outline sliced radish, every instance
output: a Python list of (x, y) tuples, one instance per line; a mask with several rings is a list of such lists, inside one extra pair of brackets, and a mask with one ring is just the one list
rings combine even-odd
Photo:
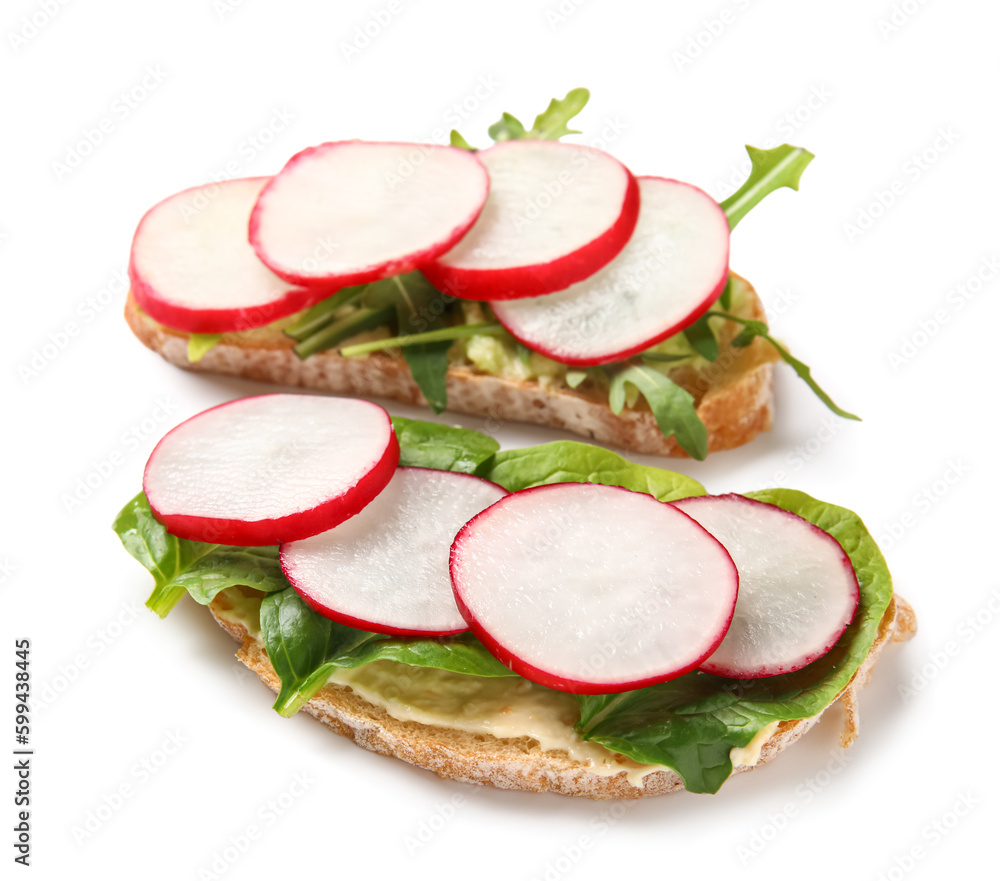
[(618, 256), (599, 272), (576, 284), (546, 296), (492, 303), (494, 314), (509, 332), (530, 348), (565, 364), (587, 366), (619, 361), (660, 342), (696, 320), (723, 291), (728, 277), (729, 227), (725, 213), (712, 198), (692, 185), (660, 178), (640, 177), (641, 211), (633, 236)]
[(575, 693), (615, 693), (674, 678), (697, 667), (715, 650), (727, 630), (737, 598), (738, 578), (733, 561), (720, 543), (690, 517), (650, 496), (611, 486), (567, 483), (537, 487), (512, 494), (473, 518), (459, 533), (452, 548), (451, 574), (457, 602), (473, 631), (499, 660), (521, 675), (540, 684)]
[(313, 537), (281, 545), (281, 564), (286, 576), (305, 602), (319, 614), (360, 629), (397, 635), (449, 635), (469, 629), (456, 604), (449, 575), (449, 551), (456, 534), (468, 520), (507, 494), (500, 486), (470, 475), (422, 468), (399, 468), (387, 487), (359, 514), (334, 528)]
[(171, 430), (155, 447), (146, 465), (142, 486), (155, 516), (177, 537), (222, 544), (256, 546), (297, 540), (328, 529), (359, 512), (387, 485), (399, 460), (399, 449), (388, 413), (378, 405), (362, 400), (291, 394), (273, 394), (236, 400), (204, 411)]
[(311, 286), (355, 285), (407, 272), (449, 250), (475, 222), (487, 198), (490, 178), (474, 153), (461, 149), (437, 145), (351, 141), (326, 143), (297, 153), (261, 193), (250, 219), (249, 238), (260, 259), (281, 277), (293, 283)]
[(247, 227), (253, 205), (270, 178), (260, 177), (225, 181), (188, 189), (159, 202), (142, 217), (133, 240), (128, 271), (136, 303), (155, 320), (177, 329), (195, 333), (217, 333), (258, 327), (315, 304), (330, 291), (297, 287), (276, 276), (257, 257), (247, 239)]
[(700, 668), (708, 673), (739, 678), (754, 678), (796, 671), (827, 653), (840, 638), (855, 614), (860, 595), (857, 577), (846, 553), (832, 536), (802, 518), (775, 506), (733, 494), (690, 498), (673, 503), (704, 526), (723, 543), (732, 556), (740, 573), (740, 592), (732, 624), (722, 644)]
[(535, 296), (562, 289), (593, 274), (622, 250), (633, 231), (639, 211), (639, 193), (635, 178), (618, 160), (594, 148), (543, 140), (517, 140), (501, 143), (477, 154), (490, 173), (491, 191), (479, 220), (455, 247), (422, 270), (437, 288), (467, 299), (494, 300)]

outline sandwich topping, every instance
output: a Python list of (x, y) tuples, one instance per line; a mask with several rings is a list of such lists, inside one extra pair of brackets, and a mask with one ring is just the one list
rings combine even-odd
[[(720, 353), (741, 355), (754, 345), (753, 361), (785, 360), (832, 410), (845, 418), (858, 418), (832, 403), (805, 366), (772, 338), (766, 323), (741, 311), (740, 281), (729, 272), (729, 234), (753, 206), (779, 187), (796, 188), (812, 154), (787, 144), (766, 151), (748, 147), (753, 169), (743, 188), (720, 204), (691, 184), (660, 177), (638, 177), (603, 150), (559, 141), (590, 95), (579, 88), (550, 104), (529, 129), (508, 113), (489, 130), (495, 145), (476, 151), (455, 131), (451, 146), (337, 141), (305, 149), (273, 177), (233, 180), (179, 193), (154, 206), (141, 221), (132, 245), (130, 275), (134, 300), (153, 320), (188, 335), (188, 360), (197, 362), (229, 334), (281, 333), (295, 341), (294, 352), (303, 360), (330, 349), (347, 358), (402, 357), (429, 406), (438, 414), (448, 407), (447, 372), (455, 364), (604, 399), (617, 416), (626, 407), (650, 409), (661, 432), (694, 458), (704, 459), (709, 447), (690, 370), (720, 368)], [(204, 188), (204, 210), (190, 207)]]
[[(311, 585), (327, 579), (340, 595), (359, 585), (347, 624), (324, 587), (323, 602), (300, 593), (277, 542), (252, 546), (221, 544), (211, 526), (199, 537), (173, 535), (142, 492), (124, 507), (114, 525), (126, 549), (152, 573), (155, 585), (147, 605), (163, 617), (184, 594), (240, 620), (264, 649), (280, 683), (275, 710), (291, 716), (329, 683), (347, 686), (397, 718), (536, 740), (541, 750), (561, 750), (608, 774), (627, 772), (634, 781), (658, 768), (674, 769), (691, 792), (716, 792), (737, 766), (750, 762), (777, 722), (816, 717), (848, 687), (873, 646), (893, 593), (884, 559), (857, 515), (792, 490), (772, 489), (712, 501), (698, 483), (681, 474), (633, 463), (600, 447), (564, 441), (502, 452), (491, 437), (469, 430), (395, 417), (392, 422), (401, 470), (431, 469), (498, 489), (458, 516), (471, 518), (451, 546), (451, 588), (467, 629), (417, 633), (409, 618), (401, 628), (385, 610), (403, 604), (409, 616), (422, 605), (407, 596), (408, 578), (381, 579), (369, 599), (361, 590), (362, 568), (339, 584), (337, 565)], [(640, 576), (614, 554), (643, 555), (642, 526), (648, 506), (665, 527), (698, 534), (697, 552), (670, 555)], [(713, 601), (702, 629), (696, 605), (682, 612), (675, 586), (709, 595), (743, 566), (753, 587), (750, 606), (735, 615)], [(752, 641), (710, 664), (732, 621), (742, 621), (740, 633), (776, 634), (780, 651)], [(802, 616), (814, 622), (803, 636), (773, 618), (795, 618), (795, 603), (819, 590), (828, 610)], [(751, 537), (765, 514), (769, 530), (785, 531), (778, 570), (767, 571), (767, 550)], [(442, 571), (444, 543), (408, 544), (414, 570)], [(272, 498), (286, 476), (259, 458), (246, 466), (264, 494)], [(709, 522), (731, 511), (738, 516), (713, 538)], [(325, 549), (349, 520), (320, 533)], [(232, 405), (207, 412), (229, 411), (237, 419), (244, 408)], [(414, 492), (433, 492), (432, 484), (417, 480)], [(687, 646), (685, 660), (674, 654), (678, 642)], [(700, 510), (707, 526), (691, 518)], [(393, 528), (408, 531), (405, 518)]]

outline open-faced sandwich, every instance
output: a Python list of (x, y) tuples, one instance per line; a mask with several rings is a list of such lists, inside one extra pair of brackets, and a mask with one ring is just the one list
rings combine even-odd
[(839, 699), (846, 709), (845, 746), (857, 733), (857, 695), (883, 646), (915, 631), (913, 612), (894, 592), (886, 563), (858, 515), (788, 488), (712, 496), (688, 476), (631, 462), (603, 448), (568, 440), (503, 452), (492, 438), (474, 431), (391, 417), (371, 402), (323, 396), (276, 394), (238, 400), (203, 412), (170, 431), (149, 456), (141, 492), (123, 508), (114, 525), (125, 547), (155, 578), (148, 606), (163, 617), (185, 593), (204, 605), (240, 644), (239, 658), (278, 694), (274, 709), (286, 717), (303, 708), (357, 744), (460, 781), (599, 798), (633, 798), (676, 790), (715, 793), (731, 775), (768, 761), (811, 727)]
[(132, 243), (127, 321), (139, 340), (177, 366), (354, 395), (382, 397), (477, 415), (553, 426), (641, 453), (694, 456), (740, 445), (771, 426), (773, 363), (786, 360), (834, 412), (851, 419), (815, 384), (808, 369), (770, 335), (761, 301), (749, 283), (729, 270), (729, 233), (755, 204), (779, 187), (795, 188), (812, 155), (799, 147), (748, 148), (753, 168), (744, 186), (720, 204), (694, 185), (662, 177), (637, 176), (603, 149), (560, 141), (589, 96), (578, 88), (540, 113), (530, 130), (509, 114), (490, 129), (495, 145), (475, 151), (454, 131), (451, 145), (336, 141), (302, 150), (274, 177), (223, 180), (184, 191), (157, 203), (141, 220)]

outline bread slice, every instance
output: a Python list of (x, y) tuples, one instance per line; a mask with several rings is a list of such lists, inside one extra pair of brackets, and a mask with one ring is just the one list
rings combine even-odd
[[(501, 738), (409, 721), (400, 721), (343, 685), (327, 684), (303, 708), (339, 734), (376, 753), (391, 756), (437, 773), (440, 777), (505, 789), (555, 793), (599, 799), (632, 799), (684, 789), (680, 777), (671, 770), (658, 770), (645, 776), (639, 788), (631, 783), (625, 764), (636, 764), (614, 753), (624, 770), (614, 775), (595, 774), (588, 763), (570, 758), (564, 751), (544, 751), (532, 737)], [(907, 640), (916, 630), (916, 621), (911, 606), (896, 596), (883, 616), (877, 636), (866, 659), (838, 698), (845, 707), (845, 725), (841, 740), (843, 747), (853, 742), (859, 728), (857, 692), (868, 680), (877, 657), (887, 642)], [(226, 612), (233, 607), (223, 592), (209, 606), (218, 623), (242, 644), (237, 657), (276, 693), (279, 689), (279, 679), (269, 661), (262, 640)], [(821, 714), (810, 718), (780, 723), (749, 763), (735, 767), (736, 774), (768, 762), (809, 730), (819, 719)]]
[[(381, 397), (412, 405), (427, 405), (402, 356), (379, 351), (363, 358), (344, 358), (331, 349), (301, 360), (293, 351), (294, 342), (274, 326), (223, 335), (221, 341), (194, 364), (187, 357), (188, 334), (159, 324), (140, 310), (130, 292), (124, 313), (131, 330), (143, 343), (171, 363), (186, 369), (233, 375), (260, 381), (365, 397)], [(447, 375), (448, 406), (451, 411), (485, 417), (495, 425), (510, 421), (534, 423), (567, 431), (636, 453), (669, 456), (686, 456), (674, 439), (664, 438), (644, 400), (616, 416), (609, 407), (606, 392), (583, 385), (577, 389), (491, 375), (466, 365), (453, 365)], [(745, 349), (723, 344), (718, 360), (702, 371), (679, 367), (670, 376), (694, 396), (700, 417), (708, 430), (709, 452), (734, 448), (770, 429), (773, 416), (773, 362), (778, 358), (773, 348), (759, 338)], [(765, 321), (764, 307), (750, 285), (740, 279), (747, 289), (744, 317)]]

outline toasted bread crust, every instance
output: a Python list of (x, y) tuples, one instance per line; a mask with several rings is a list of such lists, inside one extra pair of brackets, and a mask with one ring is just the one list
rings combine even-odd
[[(366, 397), (381, 397), (412, 405), (427, 405), (403, 358), (379, 351), (365, 358), (344, 358), (331, 349), (301, 360), (293, 351), (293, 341), (271, 328), (225, 335), (198, 363), (188, 362), (187, 351), (188, 334), (160, 325), (139, 309), (130, 293), (124, 310), (127, 323), (142, 343), (176, 366), (193, 370), (233, 375), (265, 382)], [(664, 438), (644, 401), (616, 416), (609, 407), (605, 395), (580, 389), (546, 387), (542, 383), (494, 376), (465, 367), (452, 366), (447, 377), (448, 405), (451, 411), (484, 417), (497, 425), (510, 421), (533, 423), (568, 431), (639, 454), (687, 456), (673, 438)], [(740, 446), (771, 427), (773, 415), (773, 349), (759, 338), (744, 349), (724, 347), (717, 362), (704, 371), (676, 370), (671, 376), (695, 397), (699, 416), (708, 430), (709, 452)], [(765, 315), (760, 300), (753, 292), (750, 317), (764, 321)]]
[[(684, 789), (679, 775), (669, 771), (657, 771), (645, 776), (641, 789), (629, 783), (626, 769), (612, 777), (594, 774), (587, 765), (558, 752), (544, 752), (532, 738), (497, 738), (395, 719), (380, 707), (374, 706), (344, 685), (325, 685), (303, 709), (337, 732), (367, 749), (433, 771), (443, 778), (506, 789), (554, 793), (598, 799), (635, 799)], [(880, 624), (878, 635), (867, 657), (839, 698), (845, 701), (844, 747), (850, 744), (857, 732), (857, 690), (868, 681), (876, 659), (886, 642), (907, 639), (917, 627), (911, 607), (898, 596), (891, 603)], [(218, 623), (242, 645), (236, 656), (276, 693), (280, 682), (259, 639), (255, 639), (243, 626), (221, 615), (227, 602), (223, 593), (210, 606)], [(735, 768), (739, 774), (770, 761), (815, 725), (822, 713), (807, 719), (782, 722), (762, 747), (758, 763)]]

